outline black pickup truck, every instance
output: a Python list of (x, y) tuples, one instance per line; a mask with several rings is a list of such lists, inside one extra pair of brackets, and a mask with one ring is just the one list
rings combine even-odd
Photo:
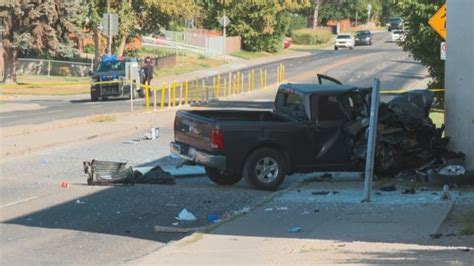
[(172, 154), (182, 158), (188, 163), (203, 165), (209, 178), (217, 184), (229, 185), (239, 182), (243, 176), (249, 184), (261, 189), (270, 190), (278, 188), (287, 174), (323, 170), (353, 170), (360, 167), (361, 163), (354, 159), (355, 135), (364, 134), (368, 124), (368, 99), (371, 89), (344, 85), (329, 77), (319, 76), (319, 84), (282, 84), (277, 91), (273, 111), (212, 110), (177, 111), (174, 124), (175, 140), (170, 146)]

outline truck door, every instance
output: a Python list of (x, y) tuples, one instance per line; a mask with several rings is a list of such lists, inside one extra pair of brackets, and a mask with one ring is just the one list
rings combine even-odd
[(313, 134), (315, 142), (314, 148), (315, 147), (313, 160), (316, 166), (328, 168), (334, 167), (340, 169), (341, 165), (344, 165), (348, 163), (350, 158), (347, 149), (347, 144), (345, 139), (345, 135), (343, 131), (343, 125), (347, 120), (346, 116), (343, 112), (341, 102), (344, 95), (314, 95), (311, 97), (312, 105), (312, 121), (315, 125)]
[(325, 75), (319, 74), (317, 74), (317, 77), (319, 84), (329, 85), (333, 85), (337, 84), (338, 85), (342, 85), (342, 82), (341, 82), (336, 79)]

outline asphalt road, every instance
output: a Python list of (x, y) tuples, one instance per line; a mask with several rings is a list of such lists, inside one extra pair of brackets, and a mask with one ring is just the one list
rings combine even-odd
[[(272, 194), (268, 192), (250, 189), (243, 181), (231, 187), (223, 187), (213, 184), (206, 176), (177, 178), (177, 185), (94, 186), (87, 186), (81, 163), (92, 159), (126, 161), (134, 166), (148, 165), (167, 158), (169, 154), (169, 143), (173, 138), (173, 111), (156, 113), (161, 137), (155, 141), (143, 141), (136, 144), (124, 144), (128, 140), (143, 136), (143, 132), (95, 140), (47, 149), (31, 155), (0, 161), (0, 256), (2, 265), (46, 264), (51, 265), (76, 264), (82, 265), (127, 263), (159, 249), (171, 241), (180, 239), (187, 234), (154, 232), (154, 225), (174, 227), (176, 216), (184, 207), (199, 219), (194, 222), (179, 222), (178, 227), (185, 228), (211, 225), (207, 218), (211, 213), (221, 217), (260, 203)], [(376, 35), (375, 44), (370, 47), (358, 47), (352, 51), (318, 51), (313, 55), (304, 59), (285, 60), (288, 81), (314, 82), (315, 73), (319, 72), (334, 76), (342, 81), (367, 86), (374, 76), (380, 77), (386, 88), (396, 88), (416, 83), (425, 70), (419, 64), (415, 63), (395, 44), (384, 42), (388, 34)], [(1, 113), (1, 126), (30, 123), (40, 123), (51, 120), (101, 113), (127, 111), (129, 102), (120, 100), (95, 103), (89, 103), (87, 95), (69, 97), (52, 97), (34, 102), (45, 108), (31, 111)], [(275, 90), (268, 89), (234, 97), (222, 105), (241, 107), (265, 107), (274, 96)], [(293, 185), (302, 176), (293, 176), (286, 179), (281, 190)], [(60, 188), (61, 180), (70, 182), (70, 188)], [(275, 69), (276, 63), (266, 66)], [(54, 139), (54, 129), (50, 135)]]
[[(283, 63), (286, 68), (286, 81), (291, 82), (299, 82), (312, 83), (316, 82), (316, 73), (332, 76), (345, 83), (361, 86), (370, 86), (372, 80), (375, 76), (382, 81), (382, 89), (423, 88), (427, 72), (423, 66), (414, 60), (396, 44), (390, 41), (390, 34), (385, 32), (374, 34), (373, 46), (357, 46), (354, 50), (342, 49), (337, 51), (333, 50), (314, 50), (310, 56), (285, 60), (262, 65), (255, 69), (267, 69), (269, 85), (276, 81), (276, 69), (278, 64)], [(9, 103), (33, 104), (38, 107), (31, 110), (25, 110), (0, 113), (0, 123), (2, 127), (30, 124), (38, 124), (58, 120), (105, 113), (126, 112), (130, 110), (130, 102), (125, 99), (111, 99), (107, 101), (95, 102), (90, 102), (90, 98), (87, 94), (71, 96), (37, 97), (23, 97), (17, 101), (13, 101)], [(137, 99), (134, 104), (136, 109), (144, 109), (144, 99)], [(257, 89), (260, 83), (258, 70), (256, 76)], [(213, 76), (206, 79), (206, 84), (211, 84)], [(242, 71), (247, 80), (248, 69)]]

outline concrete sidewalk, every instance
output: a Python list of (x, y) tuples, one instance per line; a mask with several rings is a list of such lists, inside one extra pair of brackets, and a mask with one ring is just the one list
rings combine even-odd
[[(437, 246), (429, 234), (435, 234), (452, 207), (454, 201), (442, 201), (430, 191), (422, 192), (412, 195), (403, 195), (398, 192), (382, 192), (378, 195), (374, 193), (373, 202), (366, 204), (359, 203), (362, 197), (361, 182), (342, 183), (313, 183), (278, 194), (271, 200), (255, 208), (251, 212), (225, 223), (208, 233), (196, 233), (137, 260), (131, 261), (132, 264), (245, 264), (280, 264), (284, 265), (357, 263), (382, 264), (388, 263), (403, 264), (421, 263), (432, 264), (460, 263), (473, 266), (474, 257), (468, 252), (460, 251), (466, 247), (449, 247)], [(327, 195), (315, 195), (311, 192), (335, 191)], [(297, 226), (302, 230), (292, 233), (288, 230)]]

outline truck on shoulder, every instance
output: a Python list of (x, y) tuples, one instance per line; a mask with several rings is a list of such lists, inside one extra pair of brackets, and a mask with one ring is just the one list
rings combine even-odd
[(98, 64), (96, 68), (91, 74), (91, 82), (90, 93), (91, 101), (97, 101), (100, 99), (105, 100), (111, 97), (130, 97), (130, 91), (134, 92), (133, 98), (143, 97), (144, 94), (139, 84), (141, 84), (141, 74), (138, 68), (134, 69), (130, 76), (136, 77), (134, 78), (132, 87), (126, 77), (126, 63), (137, 63), (137, 58), (118, 58), (114, 56), (110, 56), (105, 58)]
[(218, 110), (203, 110), (177, 111), (174, 123), (175, 141), (170, 144), (171, 153), (183, 159), (189, 164), (203, 165), (207, 174), (213, 182), (223, 185), (232, 185), (244, 178), (251, 185), (262, 190), (273, 190), (279, 187), (287, 175), (294, 173), (337, 170), (361, 170), (362, 162), (355, 157), (354, 151), (358, 144), (356, 140), (367, 129), (369, 110), (368, 99), (371, 89), (345, 85), (329, 77), (319, 75), (320, 84), (282, 84), (278, 89), (272, 111)]

